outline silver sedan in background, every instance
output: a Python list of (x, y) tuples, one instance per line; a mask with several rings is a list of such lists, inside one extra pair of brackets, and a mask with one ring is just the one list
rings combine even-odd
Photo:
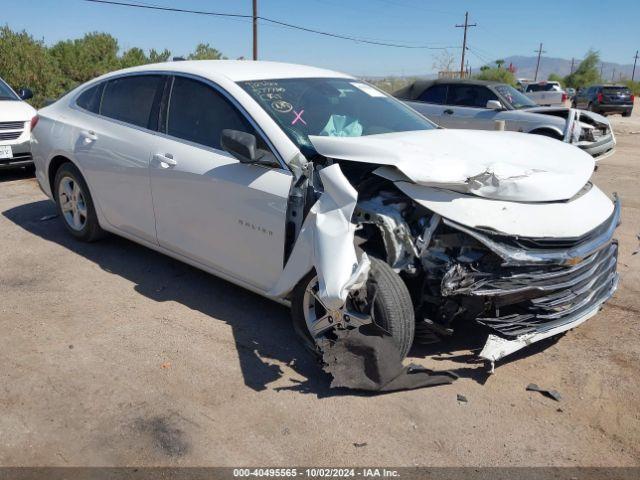
[(616, 143), (614, 133), (608, 120), (601, 115), (592, 112), (560, 106), (552, 107), (541, 107), (510, 85), (501, 83), (475, 80), (440, 79), (438, 80), (418, 80), (394, 93), (395, 96), (442, 127), (458, 129), (491, 130), (496, 128), (496, 121), (504, 121), (505, 130), (537, 134), (554, 138), (575, 145), (599, 160), (613, 153)]

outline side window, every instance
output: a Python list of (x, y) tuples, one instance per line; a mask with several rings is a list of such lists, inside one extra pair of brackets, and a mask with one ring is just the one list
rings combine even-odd
[(100, 113), (104, 116), (142, 127), (148, 128), (150, 116), (156, 98), (163, 83), (163, 75), (141, 75), (124, 77), (108, 81), (104, 89)]
[(446, 100), (447, 85), (439, 84), (438, 85), (434, 85), (425, 90), (421, 94), (418, 98), (418, 100), (423, 102), (437, 104), (444, 104)]
[(197, 80), (176, 76), (172, 87), (167, 116), (166, 129), (167, 134), (213, 148), (220, 149), (220, 137), (223, 129), (232, 129), (254, 134), (257, 134), (242, 113), (221, 94), (211, 87)]
[(492, 100), (498, 100), (498, 97), (490, 90), (485, 86), (458, 84), (460, 85), (450, 85), (448, 90), (447, 101), (447, 105), (452, 105), (479, 108), (486, 108), (487, 101)]
[(88, 111), (95, 113), (99, 113), (100, 105), (102, 94), (104, 87), (104, 82), (97, 85), (86, 90), (77, 98), (76, 103), (78, 106)]

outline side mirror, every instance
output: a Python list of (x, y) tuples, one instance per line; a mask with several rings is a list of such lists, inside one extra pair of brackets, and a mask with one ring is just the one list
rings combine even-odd
[(486, 106), (487, 109), (496, 110), (501, 110), (504, 108), (500, 101), (496, 100), (488, 100)]
[(20, 88), (17, 93), (19, 97), (23, 100), (27, 100), (33, 98), (33, 91), (27, 88)]
[(258, 151), (256, 138), (254, 135), (244, 132), (228, 129), (224, 129), (222, 132), (220, 141), (222, 148), (242, 163), (256, 163), (261, 157), (263, 153)]

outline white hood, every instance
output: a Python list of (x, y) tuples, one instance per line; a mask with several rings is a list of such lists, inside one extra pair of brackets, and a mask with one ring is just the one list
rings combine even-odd
[(32, 117), (36, 115), (36, 110), (27, 103), (23, 101), (13, 100), (0, 100), (0, 122), (5, 122), (24, 121), (22, 122), (30, 121)]
[(318, 153), (330, 158), (374, 164), (393, 166), (414, 183), (426, 186), (444, 188), (492, 199), (528, 202), (542, 202), (567, 200), (581, 190), (591, 176), (595, 165), (592, 157), (578, 148), (550, 138), (513, 132), (500, 132), (439, 129), (435, 130), (393, 133), (358, 137), (329, 137), (311, 136), (310, 140)]

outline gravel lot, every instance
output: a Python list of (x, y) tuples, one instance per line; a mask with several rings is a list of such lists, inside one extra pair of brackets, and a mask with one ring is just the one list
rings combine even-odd
[[(487, 376), (483, 365), (473, 362), (467, 342), (416, 352), (413, 360), (435, 369), (453, 368), (463, 377), (452, 385), (376, 396), (330, 391), (328, 380), (297, 343), (290, 327), (288, 309), (114, 235), (94, 245), (76, 243), (64, 230), (60, 219), (43, 219), (56, 212), (32, 179), (20, 173), (0, 172), (0, 408), (0, 465), (189, 465), (208, 466), (367, 465), (512, 466), (519, 465), (640, 466), (640, 255), (631, 255), (640, 248), (640, 108), (637, 104), (632, 118), (611, 117), (618, 140), (617, 154), (603, 161), (593, 178), (607, 192), (617, 191), (623, 200), (623, 223), (619, 229), (621, 287), (599, 315), (558, 340), (537, 345), (500, 366), (492, 377)], [(563, 397), (560, 403), (524, 389), (530, 383), (557, 389)], [(456, 394), (467, 396), (467, 403), (457, 401)]]

